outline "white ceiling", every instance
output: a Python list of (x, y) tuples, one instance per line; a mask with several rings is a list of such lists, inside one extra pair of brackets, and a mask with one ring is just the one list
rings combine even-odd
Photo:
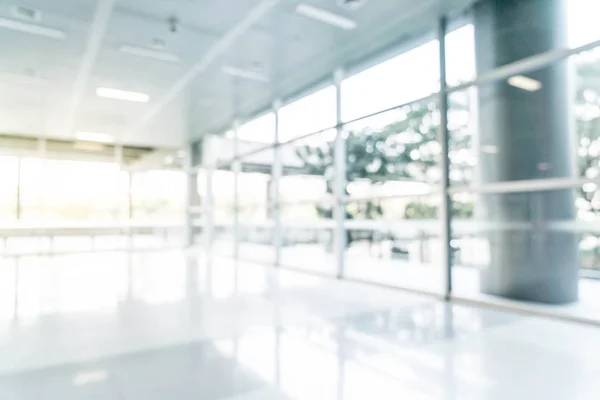
[[(473, 0), (370, 0), (359, 10), (352, 11), (339, 7), (336, 0), (306, 0), (302, 1), (347, 16), (357, 22), (358, 29), (347, 31), (297, 15), (294, 10), (300, 0), (0, 0), (0, 17), (11, 18), (11, 7), (16, 5), (33, 8), (41, 12), (39, 25), (65, 31), (66, 38), (61, 40), (0, 28), (0, 133), (69, 138), (78, 130), (110, 133), (126, 144), (175, 147), (201, 135), (222, 128), (235, 117), (244, 118), (264, 109), (277, 97), (285, 99), (326, 77), (340, 65), (356, 65), (368, 56), (397, 44), (412, 34), (420, 34), (433, 28), (441, 11), (465, 9)], [(121, 53), (118, 48), (124, 44), (148, 47), (156, 38), (165, 43), (165, 50), (178, 56), (180, 63), (172, 63)], [(151, 97), (149, 103), (134, 103), (96, 97), (96, 87), (108, 87), (146, 93)], [(268, 83), (229, 76), (220, 71), (224, 65), (252, 69), (268, 77)], [(238, 29), (262, 3), (266, 10), (249, 29), (232, 36), (232, 28)], [(172, 15), (179, 19), (177, 32), (171, 32), (167, 20)], [(100, 4), (108, 8), (110, 17), (103, 21)], [(223, 43), (223, 38), (231, 38), (231, 43)]]

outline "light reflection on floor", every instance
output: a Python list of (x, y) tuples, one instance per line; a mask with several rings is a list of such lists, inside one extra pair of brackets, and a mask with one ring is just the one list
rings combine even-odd
[[(344, 275), (347, 278), (441, 295), (445, 289), (445, 275), (440, 262), (423, 262), (405, 257), (396, 259), (388, 257), (379, 257), (376, 246), (371, 250), (364, 246), (359, 248), (353, 248), (348, 251), (345, 258)], [(334, 253), (326, 251), (324, 244), (303, 244), (282, 247), (282, 265), (298, 270), (302, 270), (335, 277), (337, 273)], [(569, 316), (576, 316), (586, 319), (600, 321), (600, 279), (581, 278), (579, 282), (579, 302), (565, 306), (537, 307), (541, 310), (560, 313)], [(482, 295), (480, 288), (480, 272), (479, 268), (452, 265), (453, 294), (460, 297), (478, 301), (497, 301), (506, 303), (500, 299)], [(242, 255), (245, 259), (263, 263), (265, 259), (265, 254), (274, 254), (272, 246), (253, 243), (241, 243)], [(221, 242), (217, 250), (223, 255), (231, 256), (232, 243)]]
[(0, 259), (0, 399), (147, 399), (172, 397), (179, 399), (401, 399), (600, 399), (597, 378), (600, 374), (600, 330), (592, 327), (521, 316), (491, 310), (443, 303), (424, 297), (347, 282), (343, 282), (221, 258), (207, 259), (197, 254), (176, 251), (136, 253), (106, 253)]

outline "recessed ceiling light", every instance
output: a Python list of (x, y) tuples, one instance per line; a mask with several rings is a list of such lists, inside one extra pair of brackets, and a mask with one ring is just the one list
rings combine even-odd
[(537, 91), (541, 89), (543, 85), (540, 81), (521, 75), (516, 75), (508, 78), (508, 84), (515, 87), (528, 91)]
[(4, 28), (25, 33), (56, 39), (63, 40), (66, 38), (65, 32), (61, 30), (46, 27), (34, 24), (0, 17), (0, 28)]
[(165, 165), (169, 165), (173, 164), (174, 160), (174, 157), (170, 155), (166, 156), (165, 155), (164, 162)]
[(165, 50), (166, 46), (166, 42), (162, 39), (158, 38), (154, 38), (151, 43), (150, 46), (151, 47), (158, 50)]
[(302, 3), (297, 5), (296, 9), (296, 13), (305, 17), (309, 18), (346, 30), (352, 30), (357, 27), (357, 23), (350, 19), (332, 12), (306, 4)]
[(252, 64), (252, 68), (253, 70), (258, 72), (263, 71), (264, 67), (262, 63), (259, 61), (254, 61)]
[(243, 78), (258, 81), (264, 82), (268, 82), (269, 78), (265, 75), (257, 71), (244, 69), (231, 66), (222, 66), (222, 72), (229, 75)]
[(110, 143), (114, 142), (114, 138), (112, 135), (105, 133), (95, 132), (83, 131), (79, 131), (75, 133), (75, 137), (77, 140), (89, 142)]
[(176, 54), (160, 50), (147, 48), (139, 46), (124, 44), (119, 47), (119, 51), (125, 53), (137, 56), (155, 59), (157, 60), (174, 63), (180, 63), (180, 57)]
[(42, 14), (39, 10), (25, 6), (19, 5), (14, 5), (10, 7), (10, 12), (12, 16), (21, 20), (32, 22), (40, 22)]
[(149, 102), (150, 98), (147, 94), (136, 92), (126, 91), (117, 89), (101, 87), (96, 89), (97, 96), (107, 98), (128, 101), (136, 102), (140, 102), (144, 103)]

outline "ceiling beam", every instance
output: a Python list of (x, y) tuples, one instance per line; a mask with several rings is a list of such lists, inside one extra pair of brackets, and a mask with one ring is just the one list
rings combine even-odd
[(124, 139), (130, 135), (138, 132), (143, 128), (195, 79), (198, 75), (202, 73), (220, 56), (234, 43), (236, 39), (246, 32), (270, 10), (280, 1), (278, 0), (262, 0), (259, 4), (247, 13), (244, 18), (235, 25), (208, 50), (203, 57), (175, 82), (162, 98), (146, 113), (126, 130)]
[(101, 49), (102, 42), (104, 38), (116, 0), (97, 0), (93, 23), (90, 29), (85, 52), (81, 61), (70, 98), (64, 123), (64, 132), (71, 133), (74, 127), (75, 118), (89, 79)]

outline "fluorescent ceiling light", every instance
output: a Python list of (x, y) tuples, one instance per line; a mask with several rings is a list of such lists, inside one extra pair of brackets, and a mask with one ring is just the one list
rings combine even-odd
[(106, 380), (108, 374), (106, 370), (97, 370), (95, 371), (83, 372), (79, 373), (74, 377), (72, 382), (74, 386), (80, 386), (92, 383), (96, 383), (101, 382)]
[(66, 34), (64, 31), (52, 28), (45, 27), (38, 25), (10, 19), (0, 17), (0, 28), (4, 28), (35, 35), (42, 36), (55, 39), (61, 39), (61, 40), (66, 38)]
[(531, 92), (540, 90), (542, 87), (542, 83), (534, 79), (521, 75), (516, 75), (508, 78), (508, 83), (512, 86), (522, 89), (522, 90), (531, 91)]
[(352, 30), (357, 27), (357, 23), (350, 19), (340, 15), (306, 4), (300, 3), (296, 8), (296, 13), (305, 17), (309, 18), (343, 29), (348, 30)]
[(40, 22), (42, 14), (39, 10), (25, 6), (18, 5), (14, 5), (10, 7), (10, 15), (18, 19), (33, 22)]
[(93, 132), (83, 131), (79, 131), (75, 133), (75, 138), (78, 140), (88, 142), (106, 143), (110, 143), (114, 142), (114, 138), (112, 135), (105, 133)]
[(124, 44), (119, 47), (119, 51), (125, 53), (132, 55), (154, 59), (167, 62), (176, 63), (180, 63), (180, 57), (176, 54), (159, 50), (142, 47), (128, 44)]
[(269, 78), (265, 75), (261, 73), (256, 71), (238, 68), (231, 66), (222, 66), (222, 72), (229, 75), (243, 78), (258, 81), (264, 82), (268, 82)]
[(149, 101), (150, 97), (146, 94), (142, 93), (127, 91), (117, 89), (100, 87), (101, 88), (97, 88), (96, 92), (99, 97), (136, 102), (141, 102), (145, 103)]

